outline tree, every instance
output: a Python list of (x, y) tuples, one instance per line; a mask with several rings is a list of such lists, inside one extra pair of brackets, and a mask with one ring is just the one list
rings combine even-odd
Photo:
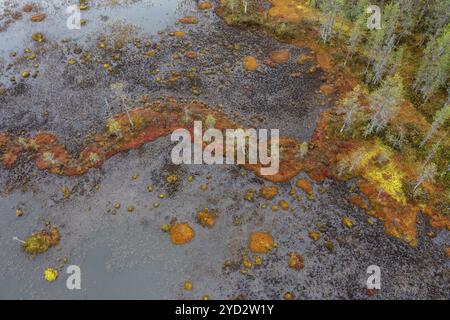
[(398, 3), (392, 3), (387, 5), (383, 13), (382, 29), (377, 31), (378, 35), (374, 38), (374, 42), (370, 45), (374, 46), (371, 51), (371, 55), (369, 57), (369, 65), (373, 63), (373, 75), (371, 78), (372, 84), (378, 84), (385, 75), (389, 67), (389, 62), (392, 58), (392, 54), (397, 44), (397, 35), (396, 33), (399, 25), (399, 21), (401, 14), (400, 8)]
[(323, 1), (320, 5), (321, 10), (325, 13), (321, 23), (321, 37), (324, 43), (327, 43), (329, 39), (333, 33), (333, 28), (336, 22), (337, 17), (343, 5), (343, 0), (330, 0), (326, 1)]
[(422, 147), (427, 143), (440, 127), (449, 119), (450, 119), (450, 101), (447, 101), (443, 108), (437, 111), (434, 117), (434, 120), (426, 136), (423, 140), (420, 145)]
[(423, 28), (424, 32), (424, 40), (428, 39), (432, 39), (436, 34), (448, 24), (449, 20), (450, 4), (450, 0), (429, 0), (425, 2), (424, 7), (425, 7)]
[(370, 95), (369, 100), (370, 101), (369, 106), (371, 113), (371, 118), (364, 134), (368, 135), (374, 132), (377, 132), (386, 127), (386, 126), (395, 114), (402, 99), (403, 91), (403, 86), (401, 78), (398, 74), (392, 76), (388, 76), (383, 82), (380, 88), (376, 90)]
[(356, 51), (361, 42), (364, 35), (365, 35), (366, 25), (366, 18), (365, 11), (361, 13), (360, 13), (359, 17), (358, 17), (353, 26), (348, 43), (348, 50), (346, 58), (344, 63), (344, 67), (347, 64), (348, 60)]
[(344, 115), (344, 119), (343, 124), (339, 133), (343, 133), (347, 129), (351, 127), (354, 122), (358, 119), (358, 112), (360, 108), (359, 99), (360, 94), (361, 96), (361, 88), (358, 84), (341, 102), (341, 105), (339, 111)]
[(419, 177), (413, 190), (415, 191), (422, 183), (428, 180), (430, 181), (434, 181), (434, 178), (437, 172), (437, 168), (435, 164), (434, 163), (430, 163), (430, 164), (425, 165), (420, 176)]
[(428, 101), (431, 97), (440, 87), (445, 85), (449, 77), (450, 55), (450, 22), (434, 39), (429, 42), (424, 52), (424, 55), (415, 80), (414, 88), (420, 92), (425, 102)]

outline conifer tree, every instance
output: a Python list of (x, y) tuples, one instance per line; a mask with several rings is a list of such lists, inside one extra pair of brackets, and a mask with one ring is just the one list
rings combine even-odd
[(401, 78), (397, 73), (395, 76), (388, 76), (383, 82), (379, 89), (375, 90), (369, 97), (369, 106), (371, 113), (370, 123), (368, 125), (364, 134), (368, 135), (374, 132), (376, 133), (386, 127), (386, 126), (395, 114), (401, 102), (403, 93), (403, 86)]
[(450, 22), (434, 39), (429, 42), (424, 52), (424, 55), (415, 80), (414, 88), (420, 92), (425, 102), (428, 101), (435, 92), (442, 86), (446, 84), (449, 76), (450, 62)]
[(426, 136), (421, 143), (420, 147), (423, 147), (432, 137), (441, 126), (449, 119), (450, 119), (450, 103), (448, 100), (447, 102), (442, 109), (438, 110), (435, 115), (434, 120)]

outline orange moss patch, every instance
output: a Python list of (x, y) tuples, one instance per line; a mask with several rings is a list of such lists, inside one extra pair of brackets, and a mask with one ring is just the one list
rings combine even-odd
[(367, 204), (359, 195), (351, 193), (349, 197), (349, 202), (353, 205), (365, 210), (369, 209)]
[(185, 32), (181, 31), (175, 31), (174, 34), (175, 37), (180, 38), (184, 37), (186, 34)]
[(191, 59), (195, 59), (197, 57), (197, 53), (194, 51), (186, 51), (185, 54), (185, 56)]
[(39, 22), (43, 21), (46, 17), (46, 14), (42, 13), (37, 13), (39, 14), (36, 14), (32, 16), (31, 17), (31, 21), (34, 22)]
[(186, 16), (188, 17), (184, 17), (178, 20), (179, 23), (184, 24), (196, 24), (198, 23), (198, 19), (194, 16)]
[(269, 17), (275, 20), (280, 20), (293, 23), (299, 23), (302, 12), (296, 1), (292, 0), (270, 0), (272, 6), (268, 12)]
[(309, 194), (312, 194), (313, 192), (313, 188), (311, 182), (307, 181), (309, 180), (300, 179), (296, 181), (296, 186), (304, 191)]
[(299, 253), (295, 252), (291, 252), (290, 254), (289, 252), (289, 260), (288, 265), (291, 269), (300, 270), (304, 268), (303, 258), (302, 257)]
[(264, 187), (260, 189), (260, 196), (267, 200), (271, 200), (277, 195), (278, 191), (279, 190), (277, 186), (272, 186), (268, 187)]
[(329, 95), (335, 92), (335, 90), (333, 86), (332, 85), (324, 84), (320, 86), (320, 90), (323, 94), (328, 95)]
[(198, 212), (196, 216), (196, 219), (199, 224), (204, 227), (211, 228), (215, 225), (215, 221), (217, 217), (217, 212), (212, 212), (205, 208), (205, 209)]
[(278, 50), (280, 51), (275, 51), (270, 54), (270, 60), (277, 64), (281, 64), (285, 63), (289, 61), (291, 56), (289, 51), (287, 50)]
[(280, 200), (278, 204), (281, 209), (286, 211), (289, 210), (289, 203), (285, 200)]
[(244, 57), (243, 62), (243, 66), (245, 70), (250, 71), (255, 71), (258, 67), (259, 65), (256, 59), (252, 56), (246, 56), (248, 57)]
[(212, 8), (212, 6), (211, 2), (202, 2), (198, 4), (198, 8), (201, 10), (207, 10)]
[(171, 226), (169, 231), (170, 235), (171, 242), (175, 245), (183, 245), (188, 243), (193, 240), (194, 236), (195, 238), (195, 233), (188, 223), (176, 223)]
[(253, 253), (267, 253), (271, 251), (275, 246), (275, 244), (273, 238), (269, 233), (263, 232), (253, 232), (250, 236), (248, 247)]
[(447, 257), (450, 257), (450, 247), (446, 247), (444, 250), (445, 253)]
[[(302, 163), (299, 158), (299, 146), (298, 142), (292, 139), (285, 137), (279, 137), (280, 155), (280, 160), (278, 172), (274, 174), (270, 175), (263, 175), (261, 172), (262, 165), (258, 163), (259, 164), (244, 164), (243, 167), (249, 170), (254, 171), (256, 175), (270, 181), (275, 182), (288, 182), (301, 171), (303, 167)], [(270, 145), (270, 142), (267, 144)]]

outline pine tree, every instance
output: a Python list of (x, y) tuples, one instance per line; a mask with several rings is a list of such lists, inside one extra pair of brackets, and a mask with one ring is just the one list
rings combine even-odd
[(424, 52), (424, 55), (415, 80), (414, 88), (420, 92), (425, 102), (428, 101), (431, 97), (441, 86), (445, 85), (449, 77), (450, 55), (450, 22), (434, 39), (429, 42)]
[(369, 107), (371, 111), (371, 118), (364, 134), (368, 135), (374, 132), (377, 132), (386, 127), (386, 126), (395, 114), (402, 99), (403, 91), (403, 86), (401, 78), (397, 73), (395, 76), (388, 76), (383, 82), (380, 88), (375, 91), (370, 95), (369, 100), (370, 100)]

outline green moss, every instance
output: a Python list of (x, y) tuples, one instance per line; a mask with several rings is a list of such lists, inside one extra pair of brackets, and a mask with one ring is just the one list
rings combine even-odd
[(28, 254), (34, 254), (32, 255), (40, 254), (45, 252), (49, 249), (50, 245), (50, 241), (49, 241), (48, 237), (38, 233), (39, 234), (34, 234), (28, 237), (23, 245), (23, 247), (24, 251)]
[(49, 248), (58, 244), (60, 239), (59, 230), (55, 227), (51, 227), (50, 230), (43, 230), (39, 232), (33, 234), (26, 239), (23, 245), (23, 250), (28, 254), (35, 255), (40, 254), (46, 252)]

